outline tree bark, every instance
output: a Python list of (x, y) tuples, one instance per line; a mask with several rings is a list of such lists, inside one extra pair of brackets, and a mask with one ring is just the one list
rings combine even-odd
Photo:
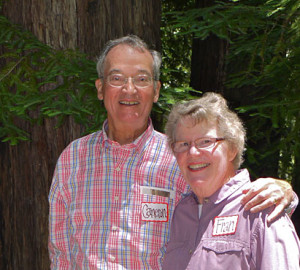
[[(255, 89), (247, 87), (240, 89), (228, 89), (225, 85), (226, 75), (229, 71), (230, 67), (226, 67), (226, 57), (230, 48), (229, 47), (229, 43), (225, 40), (220, 39), (213, 35), (211, 35), (204, 40), (196, 39), (193, 40), (191, 66), (191, 80), (190, 85), (195, 89), (203, 92), (216, 92), (222, 94), (228, 102), (229, 106), (233, 109), (241, 106), (245, 106), (253, 103), (253, 97), (247, 93), (254, 92)], [(245, 165), (249, 165), (249, 169), (253, 172), (252, 177), (258, 177), (267, 176), (274, 177), (278, 177), (279, 153), (274, 153), (271, 158), (260, 158), (260, 164), (251, 165), (247, 162), (247, 153)], [(264, 136), (261, 140), (255, 142), (250, 140), (247, 141), (247, 146), (257, 150), (261, 153), (265, 153), (266, 139)], [(211, 6), (216, 2), (209, 0), (196, 0), (195, 4), (196, 8), (202, 8)], [(245, 115), (241, 115), (242, 119), (247, 127), (248, 121), (252, 121), (252, 117)], [(271, 121), (269, 121), (264, 128), (268, 131), (268, 127), (272, 127)], [(248, 130), (247, 134), (250, 139), (251, 137), (253, 130)], [(278, 135), (274, 134), (274, 140), (278, 139)]]
[[(56, 161), (60, 153), (72, 140), (81, 136), (83, 128), (74, 122), (72, 118), (68, 118), (60, 128), (55, 128), (57, 119), (45, 119), (41, 126), (32, 126), (25, 121), (16, 120), (16, 125), (22, 128), (30, 134), (30, 141), (19, 143), (16, 147), (0, 142), (0, 168), (1, 172), (0, 189), (0, 269), (49, 269), (49, 262), (47, 245), (48, 237), (48, 194)], [(161, 2), (157, 0), (142, 1), (138, 0), (127, 1), (115, 0), (47, 0), (43, 1), (35, 0), (12, 0), (3, 2), (2, 14), (13, 22), (22, 26), (36, 35), (39, 40), (57, 49), (78, 49), (88, 54), (89, 58), (95, 60), (106, 41), (128, 34), (136, 34), (142, 38), (155, 49), (160, 50), (161, 45), (160, 36)]]
[[(219, 93), (224, 94), (225, 70), (225, 58), (227, 54), (228, 48), (229, 45), (227, 41), (219, 39), (219, 38), (211, 34), (206, 40), (202, 40), (195, 38), (192, 44), (191, 72), (191, 77), (190, 86), (195, 89), (204, 92), (215, 92)], [(211, 6), (216, 2), (211, 0), (196, 0), (195, 5), (196, 8), (202, 8)]]
[(224, 94), (225, 70), (225, 59), (228, 47), (228, 43), (225, 41), (220, 39), (215, 36), (211, 35), (206, 40), (194, 39), (193, 41), (192, 48), (191, 71), (191, 80), (190, 84), (192, 88), (204, 92), (215, 92), (219, 93)]
[(46, 0), (42, 1), (36, 0), (12, 0), (4, 3), (3, 14), (15, 23), (22, 25), (25, 29), (29, 30), (39, 38), (39, 40), (57, 49), (69, 48), (74, 49), (78, 48), (85, 53), (94, 58), (99, 55), (100, 51), (106, 41), (129, 34), (134, 34), (140, 36), (151, 46), (159, 50), (161, 46), (160, 37), (161, 2), (157, 0), (138, 1), (138, 0), (125, 1), (121, 0), (60, 0)]

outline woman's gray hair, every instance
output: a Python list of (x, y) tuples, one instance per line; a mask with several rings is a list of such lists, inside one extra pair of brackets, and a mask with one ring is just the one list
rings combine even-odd
[(230, 147), (234, 147), (237, 151), (237, 154), (233, 162), (235, 169), (239, 168), (243, 161), (243, 154), (245, 147), (246, 132), (242, 122), (239, 118), (237, 114), (229, 109), (226, 100), (219, 94), (207, 92), (201, 98), (177, 104), (172, 109), (166, 125), (166, 134), (168, 138), (168, 143), (170, 147), (176, 140), (175, 136), (177, 124), (181, 121), (186, 119), (186, 117), (193, 120), (195, 125), (204, 120), (209, 122), (213, 121), (217, 121), (218, 126), (218, 130), (229, 143)]
[(154, 81), (158, 81), (160, 76), (160, 69), (162, 60), (161, 59), (161, 54), (158, 52), (154, 50), (150, 50), (147, 44), (141, 39), (137, 36), (133, 35), (129, 35), (118, 39), (108, 41), (105, 46), (100, 55), (97, 62), (97, 67), (98, 77), (102, 79), (104, 76), (104, 70), (105, 60), (107, 55), (110, 50), (118, 45), (123, 44), (127, 45), (138, 50), (142, 52), (147, 51), (152, 55), (153, 59), (153, 71)]

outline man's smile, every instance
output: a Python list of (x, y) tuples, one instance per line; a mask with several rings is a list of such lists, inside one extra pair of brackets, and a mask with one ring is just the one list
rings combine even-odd
[(131, 106), (133, 105), (137, 105), (140, 103), (136, 101), (120, 101), (119, 103), (122, 105), (127, 105)]

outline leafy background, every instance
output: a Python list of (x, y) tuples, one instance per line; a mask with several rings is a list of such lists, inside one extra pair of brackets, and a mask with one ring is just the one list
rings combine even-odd
[[(292, 182), (296, 191), (300, 191), (300, 139), (299, 117), (300, 99), (300, 4), (297, 0), (263, 1), (215, 1), (213, 5), (205, 8), (197, 8), (194, 1), (164, 1), (161, 32), (163, 62), (162, 77), (163, 86), (159, 102), (154, 106), (152, 115), (157, 129), (163, 131), (167, 113), (172, 105), (179, 100), (194, 98), (206, 89), (192, 89), (189, 85), (192, 48), (192, 40), (196, 38), (205, 40), (212, 34), (229, 43), (226, 66), (226, 77), (224, 95), (243, 119), (247, 128), (248, 138), (245, 166), (249, 168), (254, 177), (266, 175), (280, 177)], [(16, 119), (23, 119), (33, 125), (38, 125), (46, 118), (57, 117), (59, 126), (67, 116), (71, 116), (84, 127), (85, 134), (98, 129), (105, 118), (105, 112), (96, 97), (94, 83), (96, 76), (95, 63), (91, 61), (81, 52), (72, 50), (55, 50), (38, 41), (32, 34), (13, 24), (0, 15), (0, 43), (3, 53), (0, 58), (2, 68), (0, 72), (0, 137), (2, 141), (15, 145), (21, 141), (30, 139), (30, 135), (18, 127)]]
[[(157, 129), (163, 131), (167, 115), (172, 105), (179, 100), (192, 99), (209, 90), (220, 92), (244, 121), (248, 135), (247, 148), (244, 166), (250, 169), (252, 177), (270, 176), (284, 178), (291, 182), (295, 191), (300, 194), (299, 134), (300, 36), (299, 14), (300, 6), (299, 0), (260, 1), (254, 0), (233, 1), (197, 0), (154, 0), (151, 5), (162, 5), (161, 39), (163, 62), (161, 77), (163, 84), (159, 101), (154, 107), (151, 117)], [(0, 269), (47, 269), (49, 265), (47, 245), (48, 233), (48, 204), (47, 197), (56, 160), (60, 152), (70, 140), (99, 129), (106, 115), (103, 105), (97, 98), (94, 83), (97, 75), (94, 61), (81, 52), (72, 50), (56, 50), (40, 42), (29, 32), (0, 16), (0, 169)], [(37, 6), (47, 4), (38, 1), (0, 0), (0, 15), (7, 4), (18, 3), (9, 16), (23, 23), (16, 14), (22, 13), (24, 18), (35, 14), (34, 18), (48, 20), (41, 28), (53, 21), (54, 16), (61, 15), (60, 8), (69, 1), (45, 1), (54, 4), (53, 8), (40, 15)], [(92, 11), (106, 1), (77, 1), (78, 5)], [(294, 224), (300, 236), (300, 210), (293, 214)], [(62, 39), (70, 33), (59, 28), (57, 32)], [(93, 13), (94, 17), (88, 20), (87, 25), (93, 24), (97, 14)], [(214, 59), (220, 56), (221, 64), (216, 67)], [(112, 1), (112, 13), (115, 4), (123, 1)], [(152, 42), (154, 32), (146, 38)], [(131, 0), (127, 5), (141, 2)], [(101, 45), (106, 36), (101, 34)], [(130, 30), (132, 25), (128, 24), (125, 28)], [(155, 45), (160, 46), (158, 36)], [(79, 18), (84, 20), (85, 12)], [(68, 30), (75, 26), (70, 24)], [(55, 36), (54, 41), (60, 40)], [(87, 42), (84, 47), (89, 47)]]

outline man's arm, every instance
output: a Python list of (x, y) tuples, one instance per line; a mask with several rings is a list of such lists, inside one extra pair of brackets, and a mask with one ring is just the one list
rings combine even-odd
[(66, 213), (66, 207), (62, 196), (61, 195), (58, 182), (58, 179), (54, 176), (53, 181), (49, 195), (49, 237), (48, 241), (49, 255), (51, 263), (51, 269), (70, 269), (71, 267), (70, 263), (69, 246), (68, 228), (67, 223), (68, 219)]
[(254, 213), (260, 211), (273, 205), (277, 205), (276, 206), (273, 211), (269, 214), (268, 218), (268, 222), (271, 222), (277, 218), (282, 212), (286, 207), (291, 207), (290, 211), (290, 215), (292, 214), (298, 204), (298, 200), (297, 196), (293, 191), (291, 185), (287, 181), (271, 178), (260, 178), (250, 184), (248, 188), (243, 191), (245, 195), (241, 202), (245, 205), (245, 209), (250, 211)]

